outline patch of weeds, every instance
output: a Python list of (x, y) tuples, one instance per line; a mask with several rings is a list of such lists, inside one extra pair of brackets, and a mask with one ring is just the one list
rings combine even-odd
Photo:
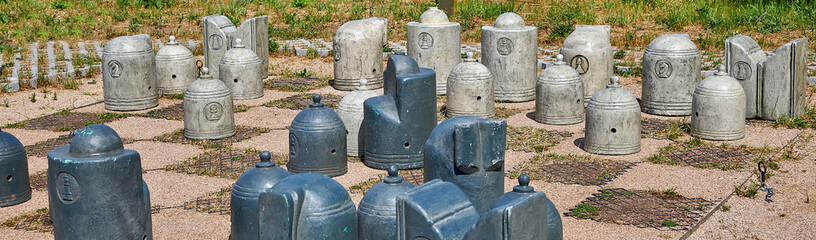
[(506, 141), (507, 149), (529, 152), (541, 152), (552, 146), (553, 146), (567, 137), (572, 135), (572, 133), (555, 131), (549, 131), (545, 129), (526, 126), (519, 127), (507, 126), (506, 132), (507, 139)]
[(758, 192), (760, 186), (756, 183), (752, 183), (748, 186), (740, 185), (735, 186), (735, 192), (738, 196), (750, 198), (754, 198)]
[(71, 2), (65, 1), (54, 1), (49, 4), (50, 7), (54, 9), (61, 10), (71, 7)]
[(242, 104), (238, 104), (234, 106), (234, 111), (235, 113), (246, 112), (248, 111), (248, 106)]
[(184, 98), (184, 93), (180, 93), (182, 94), (173, 94), (161, 95), (162, 98), (169, 99), (183, 100)]
[(62, 88), (65, 89), (71, 90), (75, 90), (79, 89), (80, 82), (77, 79), (73, 78), (67, 78), (62, 81)]
[(664, 221), (660, 224), (663, 226), (671, 227), (679, 225), (675, 222), (670, 220), (665, 220), (667, 221)]
[(270, 39), (269, 42), (269, 54), (275, 54), (279, 52), (280, 50), (280, 45), (275, 41)]
[(134, 116), (133, 114), (125, 113), (104, 112), (103, 112), (98, 114), (99, 120), (103, 122), (109, 122), (111, 121), (129, 117)]
[(613, 58), (616, 59), (622, 59), (624, 58), (626, 53), (623, 49), (620, 49), (614, 53)]
[(315, 49), (310, 47), (309, 49), (308, 47), (306, 54), (307, 58), (312, 58), (310, 59), (318, 58), (319, 56), (319, 52)]
[(6, 108), (10, 107), (9, 102), (6, 100), (4, 100), (3, 104), (0, 105), (4, 107)]
[(206, 144), (202, 146), (205, 149), (209, 149), (222, 148), (226, 147), (223, 144), (219, 143), (212, 143), (210, 144)]
[(671, 189), (667, 189), (661, 192), (665, 195), (677, 195), (676, 188), (669, 188)]
[(36, 103), (36, 93), (32, 93), (30, 99), (30, 100), (32, 103)]
[(382, 51), (387, 53), (390, 52), (394, 52), (394, 49), (392, 48), (387, 44), (385, 46), (384, 44)]
[(595, 219), (598, 215), (598, 208), (594, 206), (584, 203), (582, 203), (573, 208), (569, 214), (576, 217), (580, 219)]

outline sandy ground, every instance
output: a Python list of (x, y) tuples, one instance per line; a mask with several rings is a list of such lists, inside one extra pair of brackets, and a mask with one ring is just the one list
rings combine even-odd
[[(801, 155), (799, 159), (779, 162), (780, 167), (768, 181), (768, 185), (775, 188), (774, 203), (765, 203), (760, 194), (754, 198), (732, 196), (723, 205), (730, 207), (728, 211), (717, 210), (691, 234), (690, 239), (816, 239), (816, 229), (811, 227), (816, 221), (816, 157), (816, 146), (810, 138), (816, 135), (814, 130), (774, 128), (767, 125), (747, 125), (745, 139), (725, 142), (733, 146), (741, 145), (776, 148), (792, 145), (795, 153)], [(139, 151), (142, 158), (143, 177), (151, 189), (151, 205), (169, 207), (152, 215), (154, 239), (226, 239), (229, 234), (229, 215), (208, 214), (179, 208), (184, 203), (217, 191), (234, 183), (233, 179), (165, 171), (164, 166), (175, 164), (210, 150), (196, 145), (154, 142), (152, 138), (183, 128), (183, 122), (133, 116), (108, 123), (122, 137), (137, 140), (124, 146)], [(689, 138), (684, 136), (674, 141), (642, 138), (640, 153), (622, 156), (606, 156), (587, 154), (579, 146), (584, 134), (584, 123), (560, 126), (539, 124), (532, 119), (535, 103), (497, 103), (497, 107), (516, 108), (524, 111), (507, 118), (508, 125), (516, 127), (524, 126), (570, 132), (574, 134), (541, 153), (569, 154), (636, 163), (633, 167), (604, 185), (588, 186), (534, 180), (531, 184), (538, 191), (544, 191), (562, 214), (603, 188), (624, 188), (630, 190), (662, 190), (674, 188), (680, 194), (687, 197), (698, 197), (717, 203), (724, 201), (734, 191), (734, 186), (740, 184), (751, 176), (752, 167), (728, 171), (649, 163), (646, 159), (659, 151), (661, 147)], [(9, 108), (0, 108), (0, 126), (54, 113), (65, 108), (81, 107), (72, 111), (97, 113), (106, 112), (103, 104), (82, 107), (102, 100), (101, 77), (97, 77), (98, 84), (82, 84), (79, 90), (46, 89), (47, 95), (40, 90), (30, 90), (4, 95), (0, 102), (9, 101)], [(261, 106), (267, 102), (298, 94), (266, 89), (264, 97), (258, 99), (235, 101), (236, 105), (248, 106), (248, 111), (234, 114), (236, 125), (269, 128), (269, 132), (232, 144), (233, 149), (269, 150), (277, 154), (288, 154), (288, 126), (299, 111)], [(686, 231), (661, 230), (580, 219), (562, 215), (565, 239), (679, 239)], [(313, 59), (287, 56), (270, 58), (271, 72), (280, 75), (287, 68), (291, 71), (299, 71), (305, 68), (317, 77), (331, 77), (332, 70), (330, 57)], [(386, 171), (369, 168), (360, 162), (349, 162), (349, 173), (333, 178), (346, 188), (376, 177)], [(47, 193), (43, 191), (34, 191), (32, 200), (19, 205), (0, 209), (0, 222), (48, 206)], [(27, 146), (68, 133), (38, 130), (2, 129), (15, 135)], [(9, 239), (52, 239), (53, 235), (0, 226), (0, 234)], [(535, 153), (508, 150), (505, 155), (505, 170), (509, 171), (539, 154)], [(30, 174), (45, 170), (47, 166), (47, 159), (28, 156)], [(640, 96), (640, 85), (633, 78), (622, 81), (636, 96)], [(308, 91), (312, 93), (343, 95), (347, 93), (326, 87)], [(687, 117), (665, 117), (642, 114), (646, 118), (689, 122)], [(179, 104), (181, 100), (161, 98), (159, 108)], [(504, 179), (505, 191), (510, 191), (517, 181), (508, 177)], [(364, 194), (350, 193), (352, 199), (357, 205)], [(36, 93), (37, 101), (33, 104), (29, 97)], [(153, 108), (130, 113), (145, 113)], [(52, 100), (55, 91), (58, 97), (57, 101)]]

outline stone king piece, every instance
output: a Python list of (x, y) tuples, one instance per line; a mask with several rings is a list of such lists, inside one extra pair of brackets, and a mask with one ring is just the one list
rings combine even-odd
[(516, 13), (508, 12), (500, 15), (495, 21), (494, 26), (483, 26), (481, 33), (482, 55), (482, 63), (493, 73), (495, 80), (494, 86), (495, 100), (499, 102), (524, 102), (534, 100), (537, 70), (537, 27), (524, 25), (524, 20)]
[(460, 43), (460, 23), (449, 22), (448, 17), (444, 12), (436, 7), (431, 7), (420, 16), (419, 22), (409, 22), (407, 25), (407, 51), (408, 55), (415, 59), (420, 67), (433, 69), (437, 73), (436, 86), (436, 95), (445, 95), (448, 75), (455, 66), (461, 62)]
[(124, 149), (120, 136), (111, 128), (105, 125), (93, 124), (75, 132), (70, 144), (57, 147), (48, 153), (47, 181), (49, 206), (55, 239), (152, 239), (152, 230), (150, 196), (147, 185), (142, 178), (141, 158), (138, 152)]

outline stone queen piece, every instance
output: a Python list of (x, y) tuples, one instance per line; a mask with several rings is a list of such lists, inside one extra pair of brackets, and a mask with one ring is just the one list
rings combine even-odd
[(93, 124), (75, 132), (70, 144), (57, 147), (48, 153), (47, 183), (50, 214), (53, 225), (55, 239), (152, 239), (152, 230), (150, 196), (147, 185), (142, 178), (141, 158), (138, 152), (124, 149), (120, 136), (110, 127), (98, 124)]
[(190, 85), (185, 94), (183, 103), (184, 115), (184, 137), (192, 139), (220, 139), (229, 137), (235, 135), (234, 113), (232, 96), (227, 86), (220, 80), (213, 78), (209, 73), (209, 68), (203, 67), (201, 77)]
[(481, 34), (482, 54), (482, 63), (493, 73), (495, 80), (494, 86), (495, 100), (501, 102), (525, 102), (535, 99), (535, 90), (537, 70), (537, 27), (524, 25), (524, 20), (516, 13), (508, 12), (500, 15), (495, 21), (494, 26), (483, 26)]
[(173, 94), (183, 94), (187, 88), (197, 78), (197, 71), (195, 59), (191, 51), (186, 47), (179, 44), (176, 40), (174, 36), (170, 36), (169, 42), (165, 45), (157, 52), (155, 57), (158, 86), (160, 94), (170, 95)]
[(432, 69), (437, 73), (436, 86), (436, 95), (445, 95), (448, 75), (455, 66), (461, 62), (460, 45), (460, 23), (449, 22), (448, 17), (444, 12), (436, 7), (431, 7), (420, 16), (419, 22), (409, 22), (407, 25), (407, 51), (408, 55), (415, 59), (419, 66)]
[(131, 111), (142, 110), (158, 106), (158, 92), (155, 59), (150, 36), (145, 34), (118, 37), (106, 43), (102, 56), (102, 68), (105, 108), (114, 111)]
[(669, 116), (686, 116), (691, 114), (692, 93), (700, 80), (701, 57), (697, 48), (687, 34), (668, 34), (655, 38), (648, 46), (643, 56), (642, 77), (643, 86), (642, 93), (642, 110), (649, 114)]
[(636, 97), (630, 92), (618, 84), (618, 76), (613, 76), (609, 85), (594, 95), (587, 104), (586, 111), (585, 136), (583, 149), (589, 153), (607, 155), (622, 155), (636, 153), (640, 151), (641, 145), (641, 118), (640, 109)]
[(334, 73), (334, 80), (331, 86), (337, 90), (346, 91), (351, 91), (355, 89), (360, 78), (365, 78), (369, 80), (369, 85), (376, 89), (383, 87), (383, 73), (382, 48), (387, 42), (387, 19), (383, 18), (372, 17), (372, 18), (350, 21), (345, 23), (338, 28), (334, 36), (333, 43)]
[(691, 116), (691, 134), (702, 139), (723, 141), (728, 140), (735, 140), (743, 138), (745, 134), (745, 105), (746, 97), (742, 87), (735, 78), (729, 76), (725, 69), (725, 65), (718, 65), (718, 72), (714, 75), (708, 77), (699, 84), (694, 93), (692, 106), (693, 112)]

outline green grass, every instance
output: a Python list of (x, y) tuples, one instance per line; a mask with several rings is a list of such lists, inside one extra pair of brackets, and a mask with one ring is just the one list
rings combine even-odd
[(755, 197), (758, 192), (760, 186), (756, 183), (752, 183), (748, 186), (740, 185), (735, 186), (735, 194), (742, 197), (753, 198)]
[(594, 206), (585, 203), (581, 203), (571, 210), (570, 215), (574, 216), (581, 219), (594, 219), (599, 216), (598, 215), (598, 208)]

